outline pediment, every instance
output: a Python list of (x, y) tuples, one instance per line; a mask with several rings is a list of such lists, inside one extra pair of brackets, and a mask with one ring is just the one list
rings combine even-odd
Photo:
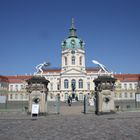
[(72, 75), (76, 74), (74, 75), (79, 75), (84, 74), (85, 76), (85, 72), (84, 71), (73, 68), (68, 70), (67, 70), (60, 74), (67, 75), (68, 73), (68, 75), (72, 74)]

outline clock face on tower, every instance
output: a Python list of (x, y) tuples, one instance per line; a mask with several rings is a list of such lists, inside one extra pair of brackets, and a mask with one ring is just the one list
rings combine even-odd
[(71, 44), (74, 45), (75, 45), (75, 40), (71, 40)]

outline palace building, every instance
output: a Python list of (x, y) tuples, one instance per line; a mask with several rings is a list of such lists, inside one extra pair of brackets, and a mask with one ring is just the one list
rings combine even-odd
[[(69, 30), (69, 34), (67, 38), (62, 42), (61, 47), (61, 68), (55, 69), (48, 68), (44, 70), (42, 75), (50, 82), (48, 86), (49, 90), (48, 96), (48, 100), (54, 100), (56, 95), (60, 93), (60, 97), (61, 101), (66, 101), (69, 95), (70, 96), (77, 96), (79, 100), (83, 100), (84, 95), (87, 94), (93, 95), (94, 93), (94, 85), (93, 80), (98, 77), (99, 73), (99, 70), (101, 75), (105, 75), (106, 73), (98, 67), (94, 67), (90, 68), (86, 67), (85, 60), (85, 49), (86, 49), (84, 41), (80, 39), (77, 35), (77, 31), (75, 27), (74, 28), (74, 23), (72, 20), (72, 24), (70, 29)], [(135, 98), (135, 94), (138, 87), (138, 83), (140, 80), (140, 74), (114, 74), (113, 76), (118, 79), (117, 80), (115, 88), (115, 99), (117, 100), (130, 99), (134, 100)], [(7, 98), (11, 101), (28, 100), (28, 95), (26, 92), (26, 80), (32, 77), (33, 76), (27, 76), (24, 75), (20, 76), (4, 76), (6, 77), (1, 76), (0, 82), (0, 86), (5, 85), (2, 89), (7, 89), (8, 93)], [(37, 75), (41, 75), (40, 73), (35, 74)]]

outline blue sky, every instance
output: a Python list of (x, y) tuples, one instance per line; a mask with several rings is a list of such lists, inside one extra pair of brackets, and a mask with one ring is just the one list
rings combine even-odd
[(92, 63), (93, 59), (97, 60), (105, 65), (109, 70), (119, 73), (140, 73), (140, 29), (140, 0), (0, 0), (0, 70), (0, 75), (5, 75), (28, 74), (32, 73), (36, 71), (35, 66), (42, 62), (46, 61), (51, 63), (51, 67), (61, 67), (61, 43), (64, 39), (68, 37), (69, 31), (68, 29), (71, 27), (71, 19), (74, 18), (75, 20), (75, 26), (77, 29), (77, 33), (78, 37), (84, 40), (86, 44), (86, 67), (93, 67), (97, 66)]

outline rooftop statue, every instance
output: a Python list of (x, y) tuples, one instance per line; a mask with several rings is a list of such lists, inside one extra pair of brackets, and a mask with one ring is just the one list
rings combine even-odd
[(98, 72), (100, 75), (101, 73), (102, 69), (106, 74), (110, 74), (110, 73), (104, 65), (95, 60), (92, 60), (93, 63), (96, 64), (101, 68)]
[(40, 72), (42, 77), (43, 72), (43, 69), (51, 64), (49, 62), (45, 62), (43, 63), (42, 63), (36, 66), (37, 72), (34, 73), (36, 74)]

